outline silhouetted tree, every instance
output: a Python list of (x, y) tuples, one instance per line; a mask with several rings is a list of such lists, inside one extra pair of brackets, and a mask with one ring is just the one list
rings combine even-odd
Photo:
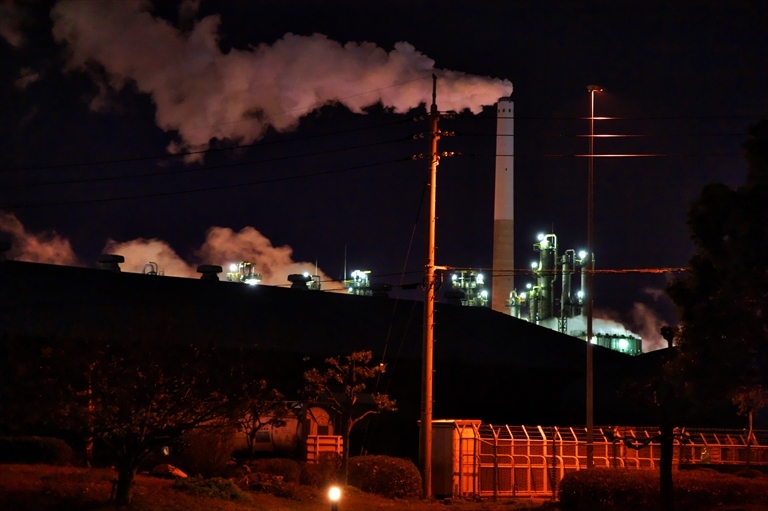
[[(51, 340), (25, 363), (36, 364), (34, 385), (47, 395), (44, 409), (40, 413), (67, 430), (80, 433), (84, 438), (98, 438), (114, 457), (118, 475), (114, 494), (116, 502), (121, 505), (130, 503), (132, 484), (139, 465), (153, 453), (195, 427), (231, 424), (235, 415), (251, 397), (259, 392), (261, 379), (254, 376), (247, 366), (249, 354), (236, 349), (212, 345), (177, 342), (168, 331), (168, 342), (158, 342), (156, 336), (144, 337), (137, 331), (135, 336), (124, 336), (119, 340), (60, 338)], [(22, 397), (30, 392), (31, 386), (19, 384)]]
[[(320, 401), (341, 416), (342, 435), (343, 439), (342, 472), (345, 483), (348, 475), (349, 443), (350, 434), (354, 426), (367, 416), (385, 411), (396, 411), (395, 400), (390, 400), (387, 394), (365, 394), (366, 382), (375, 378), (385, 370), (385, 364), (371, 365), (372, 351), (358, 351), (344, 357), (334, 357), (326, 359), (328, 366), (324, 372), (314, 368), (304, 374), (307, 381), (307, 395), (313, 396), (313, 401)], [(364, 404), (360, 403), (361, 396), (371, 396), (371, 402)]]
[(682, 326), (676, 339), (678, 356), (669, 369), (684, 381), (686, 393), (699, 402), (732, 402), (738, 405), (739, 412), (750, 417), (756, 411), (768, 403), (768, 262), (768, 118), (750, 127), (744, 145), (748, 167), (745, 185), (736, 189), (720, 184), (707, 184), (689, 210), (688, 223), (696, 249), (684, 276), (674, 281), (668, 288), (668, 294), (678, 307)]
[(289, 415), (290, 411), (286, 405), (284, 395), (275, 389), (269, 389), (266, 380), (261, 379), (258, 384), (255, 394), (245, 403), (242, 409), (238, 412), (236, 422), (237, 426), (245, 435), (249, 456), (253, 458), (255, 450), (255, 439), (258, 432), (267, 425), (280, 426), (285, 425), (285, 418)]

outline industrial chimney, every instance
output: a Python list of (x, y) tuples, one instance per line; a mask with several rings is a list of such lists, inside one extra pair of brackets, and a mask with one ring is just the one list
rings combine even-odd
[(508, 313), (509, 309), (506, 304), (511, 292), (514, 288), (514, 277), (512, 273), (514, 266), (514, 142), (514, 125), (513, 102), (510, 96), (499, 99), (497, 106), (496, 172), (495, 177), (495, 195), (494, 220), (492, 297), (491, 302), (492, 309), (499, 312)]

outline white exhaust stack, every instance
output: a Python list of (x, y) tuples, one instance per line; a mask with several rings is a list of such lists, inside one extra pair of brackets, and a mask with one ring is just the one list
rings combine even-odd
[(504, 97), (499, 99), (497, 106), (497, 126), (494, 225), (492, 295), (491, 305), (493, 310), (509, 314), (509, 309), (506, 303), (509, 297), (509, 293), (514, 289), (514, 277), (512, 273), (514, 266), (514, 128), (513, 102), (511, 97)]

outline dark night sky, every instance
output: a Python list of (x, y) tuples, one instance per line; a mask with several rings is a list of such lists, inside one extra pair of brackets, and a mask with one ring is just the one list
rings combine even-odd
[[(207, 15), (220, 14), (218, 52), (247, 51), (263, 43), (271, 46), (290, 32), (304, 37), (318, 32), (339, 43), (369, 41), (389, 53), (402, 40), (435, 61), (433, 67), (511, 81), (514, 85), (516, 169), (516, 267), (528, 269), (537, 232), (556, 232), (561, 248), (583, 248), (586, 241), (586, 158), (571, 155), (587, 153), (589, 105), (586, 84), (598, 83), (607, 90), (596, 99), (596, 115), (621, 118), (596, 122), (596, 133), (635, 134), (639, 137), (596, 140), (595, 153), (661, 154), (648, 158), (596, 158), (595, 252), (600, 269), (684, 267), (693, 250), (685, 223), (687, 207), (705, 183), (716, 181), (738, 186), (746, 173), (740, 146), (747, 126), (768, 112), (768, 4), (761, 1), (656, 2), (652, 1), (383, 2), (202, 0), (193, 18), (180, 18), (176, 4), (164, 3), (152, 12), (184, 34)], [(419, 281), (425, 257), (426, 207), (421, 201), (428, 165), (403, 159), (428, 150), (427, 142), (404, 139), (428, 127), (408, 120), (425, 108), (398, 114), (374, 104), (364, 116), (340, 106), (325, 106), (304, 116), (296, 130), (280, 133), (271, 128), (253, 147), (209, 152), (202, 162), (185, 164), (177, 158), (135, 159), (163, 155), (179, 133), (163, 131), (155, 122), (155, 98), (139, 91), (129, 78), (122, 90), (106, 87), (107, 108), (95, 113), (88, 105), (100, 92), (95, 76), (106, 76), (99, 64), (87, 64), (91, 73), (66, 67), (71, 44), (55, 41), (50, 1), (0, 1), (0, 211), (16, 216), (29, 237), (52, 231), (69, 241), (81, 264), (91, 265), (110, 238), (122, 243), (140, 238), (165, 240), (181, 258), (196, 264), (209, 227), (220, 226), (238, 231), (250, 225), (277, 246), (289, 245), (293, 260), (316, 262), (330, 278), (341, 277), (346, 246), (348, 268), (371, 269), (374, 281), (400, 282), (399, 272), (406, 266), (405, 282)], [(441, 142), (441, 149), (460, 151), (466, 156), (444, 160), (438, 169), (438, 265), (490, 268), (492, 251), (495, 111), (491, 108), (440, 123), (443, 128), (456, 130), (461, 135)], [(664, 288), (666, 275), (622, 274), (596, 277), (596, 308), (612, 311), (631, 327), (635, 301), (646, 305), (663, 321), (676, 322), (671, 303), (647, 290)], [(137, 62), (174, 49), (135, 32), (126, 38), (114, 31), (108, 44), (132, 43)], [(333, 77), (336, 72), (333, 62), (314, 54), (308, 63)], [(373, 84), (349, 82), (342, 98), (374, 90)], [(213, 139), (210, 147), (223, 150), (238, 143)], [(300, 87), (305, 78), (298, 72), (291, 83)], [(12, 228), (6, 215), (3, 225), (8, 237)], [(387, 89), (407, 90), (409, 83)], [(300, 60), (300, 51), (285, 58)], [(245, 123), (240, 116), (226, 122)]]

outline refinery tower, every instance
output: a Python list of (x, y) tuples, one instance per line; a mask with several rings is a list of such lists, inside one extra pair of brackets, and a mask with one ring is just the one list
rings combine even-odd
[(514, 278), (513, 273), (514, 263), (514, 123), (513, 102), (510, 96), (499, 99), (497, 106), (496, 166), (495, 181), (495, 195), (494, 210), (492, 294), (491, 305), (493, 310), (504, 313), (508, 313), (507, 301), (509, 297), (510, 290), (514, 290)]

